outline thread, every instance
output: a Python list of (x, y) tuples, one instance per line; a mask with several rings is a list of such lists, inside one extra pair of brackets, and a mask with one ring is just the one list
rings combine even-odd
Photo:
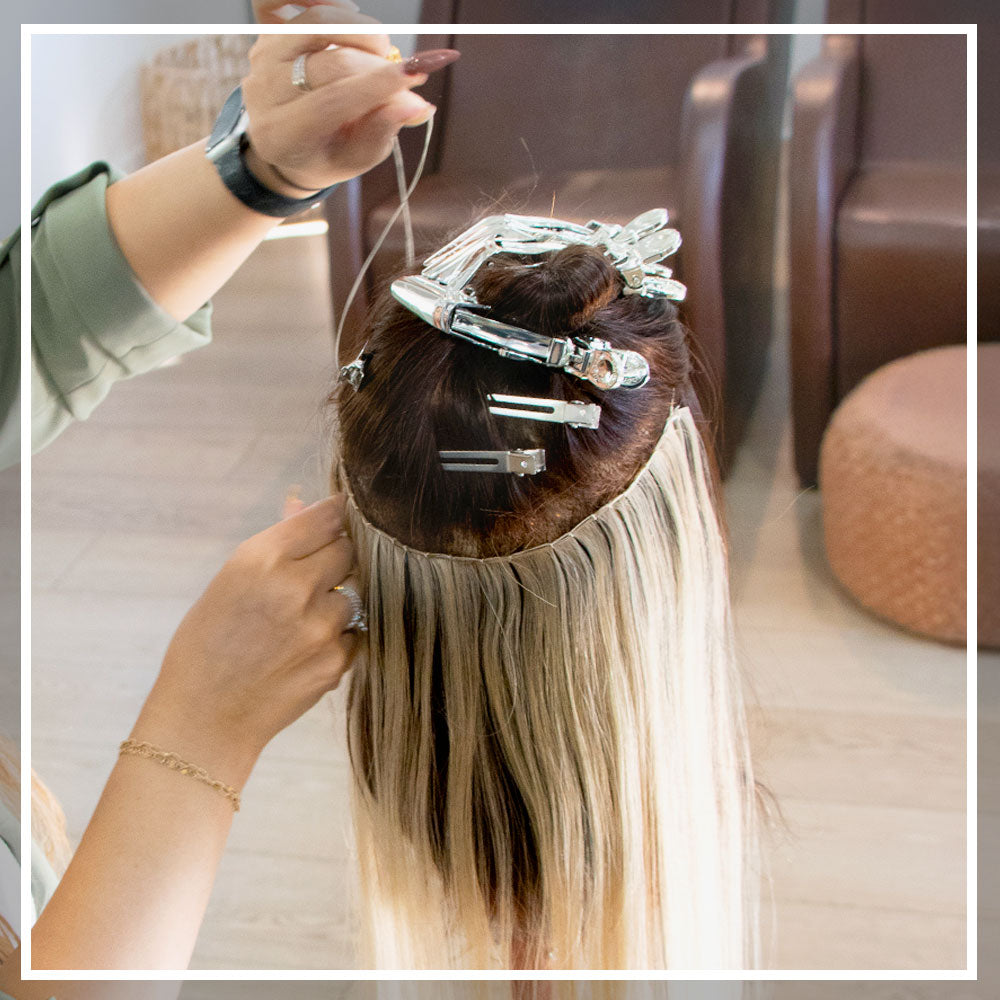
[(419, 161), (409, 187), (405, 182), (405, 171), (398, 137), (393, 140), (393, 153), (396, 164), (397, 182), (401, 202), (390, 218), (361, 267), (353, 283), (341, 312), (335, 332), (334, 356), (338, 365), (342, 363), (340, 357), (340, 340), (346, 317), (364, 278), (393, 225), (403, 215), (406, 234), (407, 267), (413, 267), (414, 251), (412, 224), (409, 206), (409, 200), (423, 172), (428, 155), (434, 120), (433, 116), (427, 120), (424, 143)]

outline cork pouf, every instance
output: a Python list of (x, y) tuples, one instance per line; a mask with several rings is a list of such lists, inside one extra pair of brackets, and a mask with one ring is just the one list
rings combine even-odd
[(873, 373), (843, 400), (830, 421), (821, 448), (819, 482), (822, 498), (825, 543), (829, 563), (838, 580), (860, 603), (883, 618), (927, 636), (949, 642), (966, 641), (966, 347), (960, 346), (929, 350), (892, 362)]

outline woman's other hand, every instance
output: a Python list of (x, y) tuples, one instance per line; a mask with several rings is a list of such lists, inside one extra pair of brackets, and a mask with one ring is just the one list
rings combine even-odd
[(324, 693), (337, 687), (358, 645), (357, 633), (345, 630), (354, 613), (350, 599), (333, 588), (348, 581), (354, 561), (353, 545), (344, 533), (344, 497), (335, 496), (306, 507), (240, 545), (182, 621), (170, 644), (159, 675), (133, 731), (133, 737), (189, 753), (189, 758), (239, 784), (271, 738), (313, 706)]

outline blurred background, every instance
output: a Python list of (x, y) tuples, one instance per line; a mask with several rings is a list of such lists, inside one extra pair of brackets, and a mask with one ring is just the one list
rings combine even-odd
[[(380, 19), (428, 23), (396, 41), (402, 49), (456, 46), (464, 58), (424, 88), (440, 109), (430, 165), (412, 203), (420, 250), (439, 246), (447, 233), (489, 210), (525, 211), (620, 221), (664, 203), (685, 239), (677, 266), (690, 291), (685, 313), (715, 388), (739, 644), (756, 698), (752, 721), (761, 776), (779, 798), (785, 818), (768, 843), (775, 926), (767, 961), (775, 969), (945, 969), (965, 966), (966, 711), (965, 600), (966, 76), (964, 35), (839, 35), (838, 23), (889, 23), (943, 16), (938, 4), (877, 2), (614, 4), (619, 20), (717, 20), (719, 35), (584, 37), (434, 35), (434, 22), (538, 19), (537, 4), (428, 1), (364, 7)], [(74, 427), (34, 462), (34, 764), (65, 806), (71, 838), (78, 838), (179, 618), (238, 541), (274, 521), (289, 483), (304, 483), (307, 498), (324, 493), (329, 451), (320, 404), (332, 381), (331, 330), (353, 276), (394, 203), (391, 173), (379, 169), (338, 191), (306, 229), (283, 225), (216, 298), (215, 344), (151, 375), (119, 386), (88, 423)], [(351, 968), (351, 871), (340, 694), (276, 739), (250, 781), (195, 957), (199, 968)], [(183, 36), (53, 36), (33, 42), (31, 195), (97, 157), (131, 170), (166, 148), (198, 139), (241, 68), (239, 45)], [(981, 57), (979, 110), (980, 408), (994, 405), (1000, 203), (996, 126), (997, 60)], [(997, 763), (997, 681), (1000, 465), (993, 436), (980, 435), (980, 728), (982, 764)], [(827, 23), (823, 35), (726, 35), (725, 21)], [(348, 323), (348, 346), (364, 304), (400, 261), (399, 235), (390, 238)], [(987, 3), (950, 4), (944, 16), (981, 24), (981, 53), (998, 38)], [(979, 831), (984, 847), (996, 842), (996, 772), (983, 772), (979, 790), (990, 811)], [(545, 4), (548, 21), (573, 20), (608, 4)], [(980, 892), (984, 933), (998, 930), (995, 892)], [(232, 1), (212, 19), (246, 21), (246, 4)], [(184, 996), (224, 996), (214, 984), (189, 984)], [(937, 997), (929, 984), (890, 994)], [(405, 137), (410, 167), (422, 134)], [(0, 723), (17, 732), (11, 699)]]

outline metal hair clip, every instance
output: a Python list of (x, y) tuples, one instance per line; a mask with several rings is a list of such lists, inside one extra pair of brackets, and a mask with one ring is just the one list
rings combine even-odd
[(599, 405), (576, 401), (567, 402), (559, 400), (498, 394), (489, 394), (488, 401), (492, 404), (502, 404), (489, 406), (489, 412), (494, 415), (566, 424), (571, 427), (596, 429), (599, 425), (601, 410)]
[(545, 470), (545, 449), (531, 449), (508, 451), (439, 451), (442, 464), (442, 469), (446, 471), (499, 473), (512, 473), (520, 476), (537, 474)]
[[(681, 243), (679, 231), (667, 228), (668, 212), (661, 207), (641, 214), (624, 226), (592, 220), (584, 225), (556, 219), (508, 214), (486, 217), (426, 259), (422, 274), (455, 292), (463, 291), (470, 278), (486, 260), (499, 253), (536, 255), (562, 249), (571, 245), (587, 245), (601, 248), (625, 278), (627, 289), (636, 294), (659, 295), (681, 300), (686, 292), (684, 284), (669, 279), (672, 272), (656, 263), (677, 251)], [(646, 277), (656, 280), (646, 288)]]
[(541, 217), (510, 215), (492, 216), (482, 220), (428, 258), (420, 275), (398, 279), (390, 286), (393, 296), (412, 312), (440, 330), (518, 360), (526, 360), (561, 369), (604, 389), (641, 387), (649, 378), (648, 362), (636, 352), (617, 350), (603, 340), (576, 337), (552, 338), (489, 318), (467, 283), (488, 259), (502, 252), (536, 256), (579, 244), (600, 248), (624, 277), (624, 293), (683, 300), (686, 287), (672, 278), (670, 269), (657, 263), (677, 250), (681, 243), (678, 231), (666, 227), (668, 219), (666, 209), (655, 209), (640, 215), (624, 226), (593, 221), (585, 225)]
[(352, 362), (340, 368), (339, 372), (338, 381), (346, 381), (351, 385), (355, 392), (360, 391), (366, 374), (365, 366), (371, 355), (362, 351), (358, 357)]
[[(530, 361), (567, 372), (602, 389), (639, 388), (649, 380), (649, 368), (645, 358), (636, 352), (613, 349), (608, 342), (595, 338), (568, 337), (554, 338), (495, 320), (471, 309), (447, 295), (441, 287), (421, 276), (399, 278), (391, 285), (392, 295), (412, 312), (440, 330), (515, 360)], [(479, 310), (484, 309), (472, 300), (467, 304)]]

